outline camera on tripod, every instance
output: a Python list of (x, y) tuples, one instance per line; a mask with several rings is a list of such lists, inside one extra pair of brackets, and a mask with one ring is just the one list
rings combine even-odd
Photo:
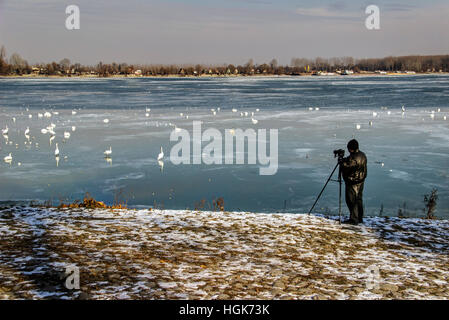
[(344, 157), (345, 151), (342, 149), (337, 149), (339, 150), (335, 150), (333, 151), (334, 155), (334, 158), (339, 157), (337, 158), (342, 159)]
[(308, 214), (310, 214), (324, 191), (327, 185), (331, 180), (339, 183), (339, 221), (341, 224), (341, 204), (342, 184), (342, 173), (341, 168), (339, 169), (338, 176), (338, 180), (332, 180), (332, 177), (338, 166), (340, 168), (340, 164), (344, 161), (343, 158), (345, 154), (345, 152), (343, 149), (333, 150), (334, 155), (334, 159), (338, 157), (338, 161), (326, 182), (324, 186), (317, 197)]

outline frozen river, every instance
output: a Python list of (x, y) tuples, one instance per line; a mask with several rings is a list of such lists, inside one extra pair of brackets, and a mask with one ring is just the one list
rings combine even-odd
[[(51, 200), (55, 203), (82, 198), (86, 191), (97, 199), (112, 203), (116, 200), (125, 200), (129, 206), (154, 206), (173, 209), (180, 209), (212, 206), (212, 199), (223, 197), (226, 210), (307, 212), (335, 164), (332, 151), (346, 146), (347, 141), (355, 137), (368, 158), (368, 176), (365, 187), (365, 205), (367, 215), (378, 215), (383, 206), (383, 215), (396, 215), (400, 207), (410, 217), (423, 216), (423, 196), (438, 188), (437, 216), (449, 218), (449, 119), (449, 76), (425, 75), (421, 76), (245, 78), (171, 79), (0, 79), (0, 128), (9, 127), (8, 135), (0, 137), (0, 201), (17, 200)], [(170, 160), (170, 151), (174, 144), (169, 138), (175, 127), (192, 132), (192, 121), (202, 121), (202, 129), (214, 128), (223, 133), (225, 129), (278, 129), (278, 169), (275, 175), (259, 175), (260, 164), (173, 164)], [(316, 208), (316, 212), (336, 214), (338, 207), (338, 185), (332, 182), (326, 190)], [(162, 169), (156, 158), (162, 145), (165, 155)], [(50, 141), (51, 133), (40, 133), (53, 123), (55, 137)], [(103, 152), (112, 147), (111, 159), (104, 159)], [(60, 153), (58, 164), (54, 155), (56, 142)], [(13, 158), (11, 162), (2, 161), (10, 152)], [(70, 137), (64, 137), (64, 132), (70, 133)], [(28, 138), (24, 133), (29, 126)]]

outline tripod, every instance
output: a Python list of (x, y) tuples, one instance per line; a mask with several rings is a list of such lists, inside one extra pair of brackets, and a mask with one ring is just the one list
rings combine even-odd
[[(339, 155), (337, 164), (335, 166), (325, 184), (308, 213), (310, 215), (316, 204), (324, 191), (329, 181), (339, 182), (339, 222), (341, 225), (341, 205), (342, 185), (342, 174), (341, 170), (340, 163), (343, 158), (344, 157)], [(336, 180), (331, 179), (333, 175), (337, 168), (338, 167), (339, 168), (338, 177), (338, 179)]]

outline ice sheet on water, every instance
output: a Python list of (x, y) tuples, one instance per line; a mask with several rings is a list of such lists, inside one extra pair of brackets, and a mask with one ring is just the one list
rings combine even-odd
[[(15, 159), (11, 167), (1, 162), (0, 178), (8, 187), (0, 190), (5, 197), (30, 198), (46, 200), (51, 197), (68, 196), (76, 190), (78, 198), (84, 189), (103, 198), (108, 193), (107, 203), (113, 201), (113, 192), (122, 187), (131, 190), (139, 190), (131, 202), (136, 205), (152, 205), (155, 201), (176, 208), (192, 207), (192, 202), (206, 196), (211, 198), (226, 190), (226, 202), (230, 209), (242, 209), (260, 211), (282, 209), (288, 187), (298, 188), (289, 202), (298, 204), (313, 198), (322, 186), (322, 179), (333, 166), (332, 150), (346, 145), (347, 140), (355, 136), (360, 142), (369, 159), (369, 178), (367, 182), (367, 208), (379, 208), (385, 198), (385, 214), (395, 214), (398, 204), (413, 199), (420, 202), (430, 185), (438, 185), (442, 194), (449, 192), (446, 175), (430, 176), (428, 171), (441, 172), (446, 166), (445, 157), (436, 155), (449, 154), (448, 146), (449, 134), (443, 115), (449, 114), (449, 104), (431, 93), (445, 94), (448, 90), (443, 86), (448, 77), (423, 77), (400, 77), (296, 78), (249, 78), (203, 79), (198, 82), (188, 79), (86, 79), (81, 87), (77, 80), (64, 79), (32, 80), (33, 92), (37, 94), (53, 93), (46, 101), (36, 101), (21, 93), (20, 85), (29, 83), (21, 79), (18, 88), (12, 88), (10, 84), (18, 82), (2, 80), (3, 99), (2, 108), (6, 119), (17, 118), (15, 125), (10, 120), (12, 146), (2, 145), (2, 152), (10, 149)], [(192, 119), (203, 121), (203, 129), (213, 127), (222, 131), (226, 128), (271, 128), (279, 130), (279, 170), (275, 177), (259, 177), (250, 166), (169, 166), (169, 135), (173, 127), (167, 122), (190, 131)], [(152, 185), (144, 187), (142, 179), (130, 179), (105, 189), (103, 183), (130, 174), (140, 174), (144, 169)], [(40, 130), (52, 122), (56, 123), (56, 138), (51, 147), (48, 142), (49, 136), (40, 134)], [(63, 155), (68, 155), (68, 160), (61, 159), (58, 168), (52, 156), (55, 142), (59, 142)], [(39, 142), (39, 147), (23, 147), (23, 131), (29, 125), (33, 143)], [(165, 168), (162, 174), (156, 160), (161, 144), (166, 152)], [(36, 112), (44, 110), (59, 111), (50, 119), (37, 119)], [(62, 142), (62, 132), (74, 125), (78, 128), (67, 142)], [(113, 146), (112, 163), (106, 163), (102, 153), (109, 145)], [(253, 112), (260, 123), (253, 127), (250, 117), (240, 117), (240, 111)], [(438, 214), (447, 215), (448, 200), (441, 196)], [(54, 94), (54, 86), (61, 86), (72, 93), (69, 97)], [(414, 190), (410, 185), (407, 177), (401, 172), (407, 172), (409, 178), (423, 177)], [(335, 201), (323, 196), (322, 207), (332, 207)], [(182, 190), (183, 196), (171, 198), (170, 189)], [(398, 198), (392, 199), (388, 186), (394, 184)], [(23, 105), (29, 105), (34, 119), (28, 119)], [(401, 95), (397, 93), (402, 89), (424, 90)], [(314, 149), (306, 163), (304, 149)], [(215, 117), (211, 114), (210, 107), (222, 109)], [(248, 196), (243, 198), (237, 186), (244, 188)], [(197, 188), (185, 188), (185, 181), (190, 181)], [(145, 116), (145, 107), (151, 107), (149, 120)], [(286, 180), (298, 182), (293, 186), (287, 186)], [(111, 122), (106, 125), (101, 121), (107, 116)], [(179, 116), (180, 111), (189, 116), (188, 120)], [(285, 94), (279, 95), (279, 91), (296, 89)], [(433, 121), (429, 115), (433, 109), (436, 113)], [(119, 96), (113, 94), (114, 90), (123, 90)], [(70, 110), (80, 108), (74, 116)], [(402, 105), (406, 106), (405, 115), (401, 110)], [(361, 124), (361, 129), (356, 131), (356, 124)], [(238, 109), (238, 113), (231, 113), (232, 108)], [(384, 162), (384, 168), (375, 162)], [(144, 193), (147, 188), (156, 189)]]

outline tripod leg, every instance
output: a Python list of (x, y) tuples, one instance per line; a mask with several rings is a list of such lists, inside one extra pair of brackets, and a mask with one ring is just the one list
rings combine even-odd
[(335, 171), (339, 165), (339, 163), (337, 163), (330, 175), (321, 191), (317, 197), (313, 205), (309, 211), (308, 213), (310, 216), (310, 214), (314, 208), (319, 199), (324, 191), (326, 187), (333, 175)]
[(341, 166), (339, 169), (338, 182), (339, 180), (339, 223), (341, 224), (342, 203), (341, 199), (342, 195), (342, 183), (341, 170)]

